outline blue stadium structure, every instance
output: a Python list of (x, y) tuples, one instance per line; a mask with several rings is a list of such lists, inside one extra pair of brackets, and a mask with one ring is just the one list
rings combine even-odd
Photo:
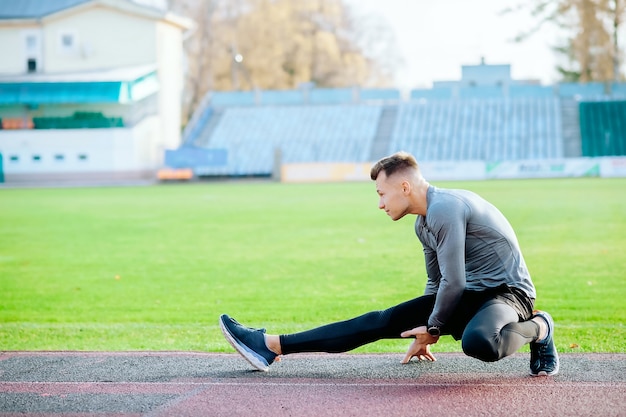
[(464, 66), (462, 80), (436, 82), (432, 89), (414, 89), (405, 100), (397, 89), (327, 89), (305, 88), (287, 91), (213, 92), (208, 94), (184, 131), (184, 143), (179, 149), (166, 151), (166, 165), (171, 168), (192, 168), (197, 176), (271, 176), (278, 163), (342, 162), (349, 163), (365, 163), (401, 149), (416, 154), (420, 161), (484, 161), (488, 162), (614, 155), (626, 155), (626, 84), (611, 83), (563, 84), (544, 86), (532, 82), (511, 80), (509, 65), (482, 65)]

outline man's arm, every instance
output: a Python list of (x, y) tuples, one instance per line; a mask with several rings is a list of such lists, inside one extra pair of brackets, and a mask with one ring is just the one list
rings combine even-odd
[(466, 282), (465, 275), (465, 251), (466, 229), (466, 207), (462, 202), (458, 204), (449, 204), (431, 207), (430, 210), (429, 223), (432, 231), (435, 235), (437, 242), (436, 254), (441, 275), (434, 308), (428, 322), (428, 326), (444, 327), (446, 321), (453, 313), (464, 291)]
[(438, 264), (436, 251), (426, 246), (424, 246), (425, 263), (428, 280), (427, 281), (424, 293), (426, 295), (433, 295), (437, 293), (439, 286), (441, 275)]

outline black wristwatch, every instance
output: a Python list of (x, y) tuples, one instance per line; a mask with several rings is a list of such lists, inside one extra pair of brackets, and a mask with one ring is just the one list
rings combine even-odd
[(439, 327), (437, 326), (429, 326), (427, 330), (430, 335), (434, 337), (437, 337), (441, 335), (441, 332)]

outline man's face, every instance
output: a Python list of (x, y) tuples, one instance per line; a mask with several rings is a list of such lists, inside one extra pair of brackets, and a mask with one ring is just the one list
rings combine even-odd
[(379, 202), (378, 207), (386, 212), (392, 220), (396, 221), (403, 217), (408, 213), (409, 203), (407, 192), (407, 186), (406, 182), (401, 175), (392, 175), (389, 179), (384, 172), (381, 172), (376, 179), (376, 190), (379, 196)]

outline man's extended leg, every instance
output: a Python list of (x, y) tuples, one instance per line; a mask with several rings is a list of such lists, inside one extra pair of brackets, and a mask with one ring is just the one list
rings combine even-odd
[(333, 323), (306, 331), (292, 334), (280, 335), (280, 345), (282, 354), (305, 352), (325, 352), (334, 353), (345, 352), (366, 344), (382, 339), (400, 338), (403, 331), (422, 325), (426, 325), (428, 318), (432, 311), (434, 304), (434, 296), (422, 296), (387, 309), (368, 313), (349, 320)]
[(401, 338), (400, 334), (404, 331), (420, 325), (425, 325), (434, 305), (434, 296), (422, 296), (382, 311), (374, 311), (349, 320), (334, 323), (298, 333), (282, 335), (265, 335), (265, 329), (257, 329), (245, 327), (227, 315), (221, 315), (220, 320), (220, 327), (228, 342), (257, 369), (267, 371), (278, 355), (283, 354), (303, 352), (344, 352), (377, 340), (387, 338)]

